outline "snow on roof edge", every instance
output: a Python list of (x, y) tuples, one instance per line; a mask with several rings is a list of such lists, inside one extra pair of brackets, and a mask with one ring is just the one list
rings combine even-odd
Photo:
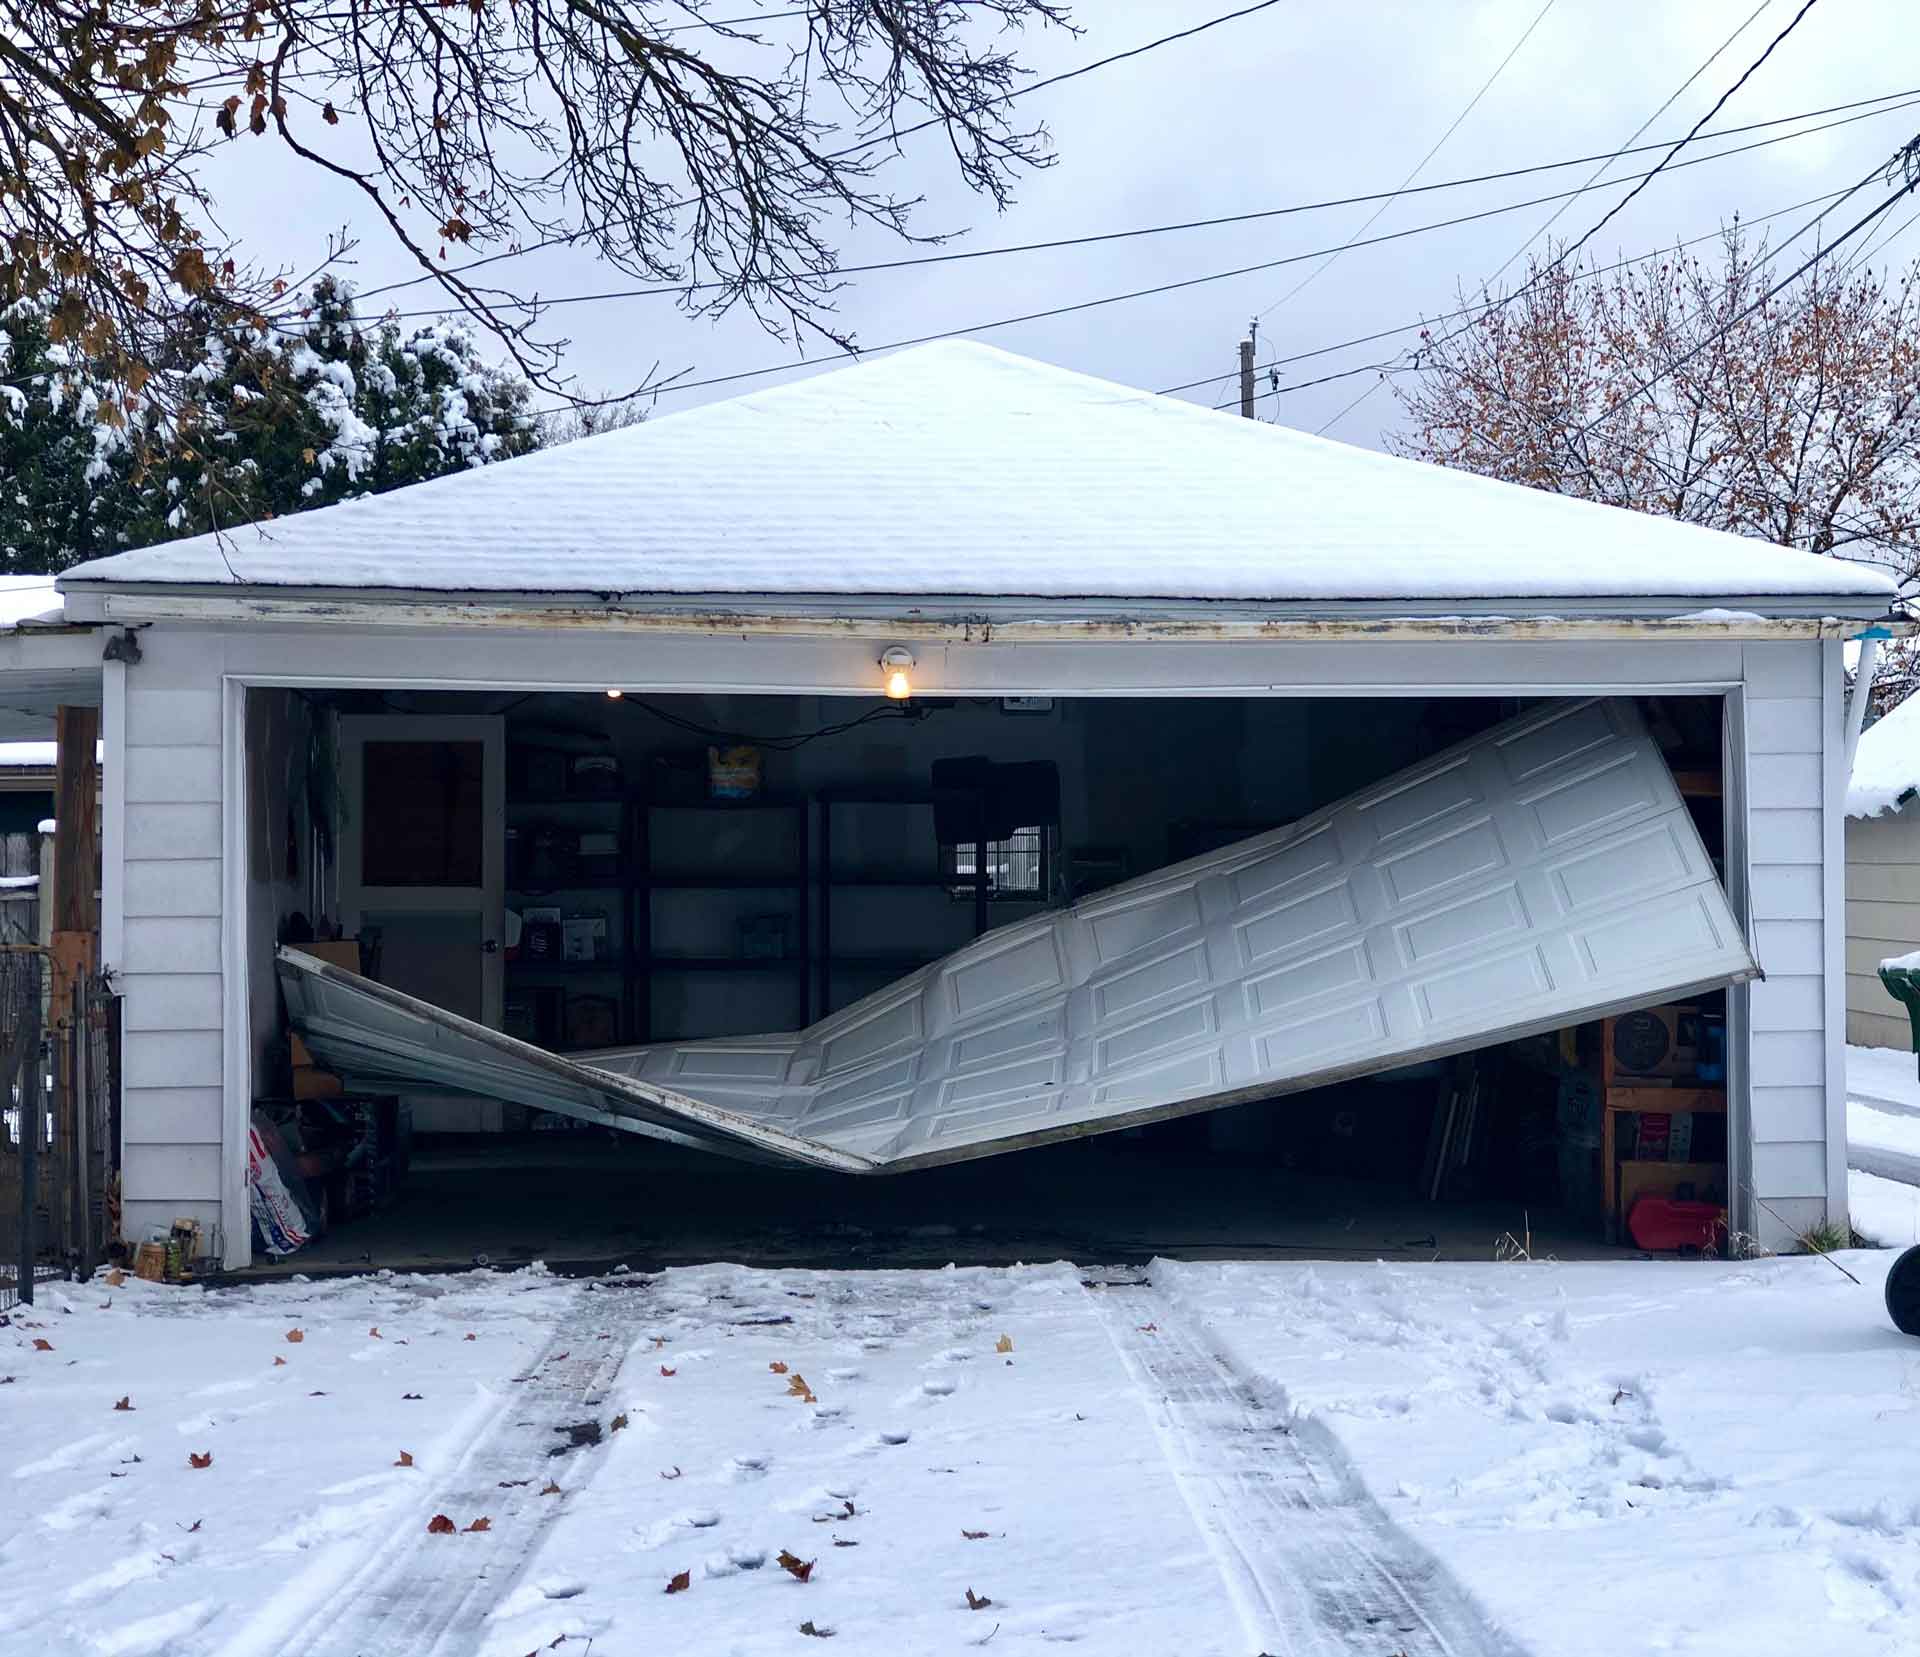
[[(1894, 596), (1890, 578), (1865, 566), (1480, 477), (1236, 417), (967, 341), (948, 341), (869, 360), (486, 467), (256, 525), (254, 539), (195, 537), (87, 563), (62, 578), (62, 590), (110, 584), (358, 591), (389, 587), (397, 568), (421, 571), (414, 592), (795, 595), (961, 594), (970, 575), (979, 597), (1053, 599), (1237, 599), (1263, 603), (1502, 602), (1638, 596), (1698, 604), (1735, 596), (1874, 602)], [(1180, 571), (1184, 592), (1159, 593), (1170, 571)]]

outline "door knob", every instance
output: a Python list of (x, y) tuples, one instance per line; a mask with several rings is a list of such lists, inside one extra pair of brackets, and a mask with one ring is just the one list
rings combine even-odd
[(483, 953), (492, 954), (497, 953), (500, 947), (498, 941), (494, 939), (486, 939), (481, 946)]

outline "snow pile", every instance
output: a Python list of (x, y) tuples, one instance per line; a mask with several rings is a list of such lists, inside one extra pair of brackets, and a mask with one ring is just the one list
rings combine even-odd
[(1889, 1248), (1920, 1244), (1920, 1063), (1911, 1051), (1849, 1046), (1846, 1051), (1850, 1220), (1856, 1232)]
[(1898, 706), (1860, 734), (1844, 806), (1849, 817), (1870, 817), (1898, 808), (1906, 796), (1920, 786), (1920, 696), (1912, 697)]
[[(1377, 453), (1073, 373), (971, 342), (949, 340), (387, 494), (284, 518), (224, 548), (208, 535), (105, 559), (70, 572), (66, 580), (359, 587), (498, 592), (965, 595), (1403, 603), (1639, 597), (1716, 605), (1730, 619), (1757, 598), (1838, 599), (1872, 611), (1891, 601), (1895, 583), (1881, 570)], [(464, 425), (451, 400), (440, 411), (444, 436)], [(428, 353), (453, 343), (423, 336), (410, 349)]]

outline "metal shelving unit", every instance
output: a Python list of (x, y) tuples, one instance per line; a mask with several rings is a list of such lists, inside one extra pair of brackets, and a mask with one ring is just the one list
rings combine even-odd
[[(634, 969), (629, 1011), (639, 1041), (662, 1039), (652, 1028), (653, 979), (676, 974), (792, 975), (795, 991), (795, 1029), (810, 1023), (810, 806), (804, 797), (765, 793), (747, 800), (640, 800), (636, 805), (629, 936)], [(777, 892), (791, 895), (795, 912), (795, 948), (782, 957), (672, 953), (655, 949), (655, 895), (660, 892)], [(675, 812), (725, 817), (768, 812), (788, 813), (793, 819), (795, 854), (788, 867), (740, 873), (723, 869), (674, 869), (664, 874), (654, 870), (654, 817)]]
[[(841, 890), (873, 888), (952, 890), (955, 884), (936, 869), (929, 873), (908, 870), (841, 875), (833, 869), (834, 812), (846, 809), (931, 808), (934, 799), (930, 789), (823, 789), (815, 796), (819, 811), (818, 854), (815, 869), (815, 901), (818, 913), (819, 949), (815, 961), (815, 1009), (818, 1017), (836, 1010), (833, 995), (834, 967), (885, 969), (896, 976), (941, 958), (943, 952), (931, 954), (885, 951), (835, 952), (832, 945), (834, 893)], [(973, 932), (976, 937), (988, 930), (990, 886), (984, 846), (976, 849), (972, 887)]]

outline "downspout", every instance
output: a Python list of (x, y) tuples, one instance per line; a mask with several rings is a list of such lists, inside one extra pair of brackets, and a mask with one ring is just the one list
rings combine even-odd
[(1857, 747), (1862, 732), (1876, 677), (1882, 641), (1891, 636), (1886, 630), (1874, 627), (1859, 635), (1861, 653), (1847, 710), (1843, 759), (1843, 779), (1850, 780)]

